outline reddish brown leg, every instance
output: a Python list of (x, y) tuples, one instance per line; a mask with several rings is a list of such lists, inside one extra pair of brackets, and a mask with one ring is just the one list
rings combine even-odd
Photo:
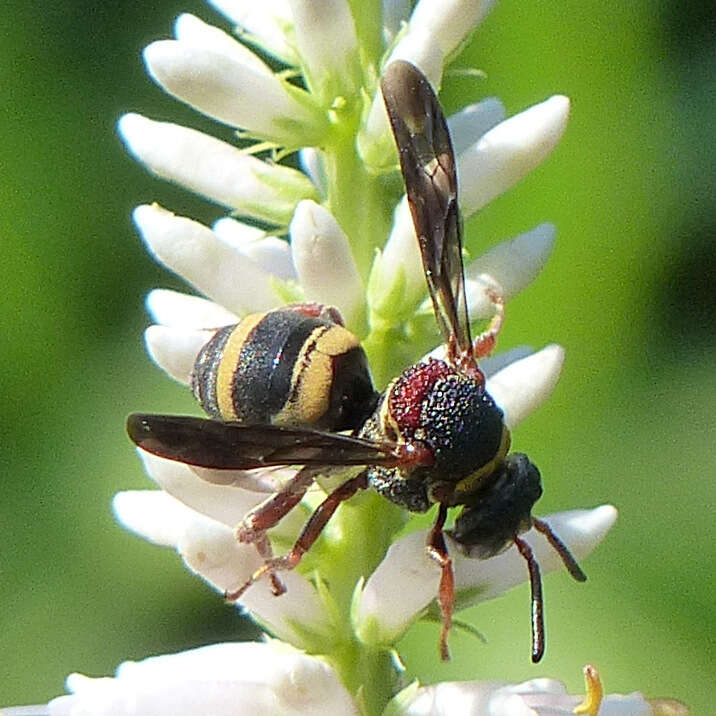
[(448, 661), (450, 657), (447, 642), (452, 623), (455, 598), (455, 586), (454, 573), (452, 567), (452, 561), (448, 553), (443, 533), (443, 528), (447, 515), (447, 505), (440, 504), (437, 519), (429, 534), (426, 546), (429, 557), (439, 564), (442, 569), (438, 598), (443, 620), (439, 644), (440, 657), (444, 661)]
[(533, 517), (533, 524), (536, 530), (544, 534), (551, 545), (559, 555), (571, 576), (576, 580), (582, 582), (586, 581), (587, 577), (563, 541), (554, 533), (549, 525), (542, 520)]
[[(273, 557), (272, 547), (270, 541), (265, 534), (263, 534), (257, 538), (255, 545), (260, 557), (266, 562), (271, 560)], [(279, 596), (286, 592), (286, 587), (276, 574), (272, 572), (270, 575), (271, 589), (274, 596)]]
[(291, 570), (298, 565), (302, 557), (312, 546), (340, 504), (351, 497), (358, 491), (367, 487), (367, 473), (363, 472), (357, 476), (348, 480), (327, 496), (312, 514), (298, 538), (294, 546), (287, 554), (282, 557), (270, 559), (254, 572), (248, 581), (237, 590), (225, 594), (226, 598), (233, 601), (239, 599), (246, 590), (266, 573), (283, 570)]
[(486, 329), (476, 337), (473, 343), (473, 352), (475, 359), (479, 360), (491, 354), (495, 347), (497, 338), (503, 324), (505, 308), (504, 300), (500, 294), (495, 290), (491, 288), (486, 288), (485, 292), (495, 308), (495, 313)]
[(527, 562), (531, 588), (531, 619), (532, 641), (532, 662), (536, 663), (540, 661), (544, 653), (545, 641), (542, 586), (539, 566), (528, 543), (515, 535), (514, 541), (520, 553)]
[(243, 543), (257, 543), (264, 536), (266, 531), (275, 525), (301, 501), (308, 489), (313, 483), (318, 473), (315, 468), (304, 467), (288, 482), (284, 488), (269, 499), (250, 510), (236, 529), (236, 535), (238, 540)]
[[(242, 522), (236, 529), (236, 538), (243, 543), (253, 543), (265, 564), (271, 562), (273, 558), (271, 545), (266, 535), (266, 531), (275, 525), (299, 503), (314, 480), (317, 473), (314, 468), (304, 467), (293, 477), (281, 491), (247, 513)], [(286, 587), (272, 570), (270, 576), (272, 592), (276, 597), (286, 592)], [(225, 592), (225, 599), (235, 599), (234, 592)]]

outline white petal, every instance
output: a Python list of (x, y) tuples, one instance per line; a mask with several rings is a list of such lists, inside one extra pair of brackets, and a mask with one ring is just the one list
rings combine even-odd
[(322, 198), (326, 197), (328, 181), (326, 175), (321, 152), (317, 148), (311, 147), (304, 147), (299, 152), (299, 159), (301, 167), (305, 173), (309, 176), (314, 185), (318, 188), (319, 194)]
[(295, 97), (299, 90), (290, 91), (282, 80), (270, 72), (258, 72), (254, 65), (240, 62), (234, 56), (223, 53), (220, 48), (213, 50), (177, 41), (166, 40), (151, 43), (143, 53), (150, 75), (169, 93), (209, 116), (231, 126), (244, 128), (253, 134), (292, 147), (311, 145), (319, 141), (325, 128), (325, 119), (316, 108), (311, 107), (308, 94), (301, 103)]
[(239, 253), (253, 261), (267, 273), (286, 281), (296, 281), (297, 279), (288, 242), (277, 237), (268, 235), (263, 231), (255, 227), (240, 222), (230, 218), (223, 218), (216, 221), (212, 228), (218, 238), (237, 249)]
[(528, 286), (542, 269), (551, 255), (556, 229), (553, 224), (543, 223), (535, 228), (509, 241), (502, 242), (466, 266), (465, 271), (468, 310), (472, 319), (492, 316), (494, 309), (484, 289), (496, 286), (504, 300), (508, 300)]
[(492, 97), (469, 105), (447, 118), (448, 126), (455, 154), (459, 154), (476, 142), (487, 132), (505, 119), (505, 108), (499, 99)]
[(461, 153), (457, 158), (457, 167), (461, 198), (460, 203), (464, 216), (469, 216), (516, 183), (549, 155), (563, 135), (569, 114), (569, 101), (567, 97), (557, 95), (502, 122), (488, 132), (474, 145)]
[(188, 465), (159, 457), (138, 448), (138, 453), (149, 476), (167, 493), (200, 514), (205, 515), (231, 528), (239, 524), (249, 510), (265, 499), (265, 494), (245, 490), (229, 485), (212, 484), (201, 479)]
[(200, 350), (212, 337), (214, 331), (205, 331), (156, 325), (152, 325), (145, 330), (144, 337), (146, 349), (151, 359), (172, 378), (185, 385), (190, 385), (192, 372), (196, 358)]
[[(199, 513), (162, 491), (137, 491), (129, 493), (120, 493), (114, 498), (113, 507), (118, 521), (127, 529), (155, 544), (175, 548), (183, 558), (188, 567), (221, 591), (240, 585), (261, 565), (262, 560), (253, 546), (242, 544), (237, 541), (231, 528)], [(152, 508), (158, 508), (153, 514)]]
[[(574, 713), (574, 708), (584, 699), (580, 696), (569, 695), (562, 682), (545, 678), (539, 678), (518, 684), (505, 684), (501, 682), (480, 681), (462, 682), (445, 682), (419, 688), (416, 683), (404, 690), (393, 699), (390, 706), (396, 708), (395, 713), (407, 716), (448, 716), (455, 713), (488, 714), (492, 716), (569, 716)], [(612, 694), (604, 696), (599, 709), (600, 716), (645, 716), (654, 713), (649, 704), (638, 692), (625, 696)]]
[(191, 329), (214, 329), (236, 323), (240, 320), (236, 315), (217, 304), (209, 300), (167, 289), (154, 289), (146, 296), (146, 307), (152, 317), (157, 323), (167, 327)]
[(293, 46), (291, 11), (287, 0), (271, 0), (267, 2), (258, 3), (254, 0), (209, 0), (212, 5), (230, 20), (238, 25), (240, 33), (248, 33), (248, 40), (255, 42), (269, 53), (288, 64), (294, 66), (298, 66), (298, 59)]
[[(436, 597), (441, 571), (434, 561), (428, 558), (424, 548), (428, 530), (421, 530), (399, 539), (391, 545), (385, 558), (373, 573), (361, 590), (356, 592), (352, 614), (355, 629), (360, 638), (369, 643), (393, 643)], [(460, 607), (493, 598), (527, 579), (527, 571), (524, 560), (514, 547), (486, 561), (463, 556), (448, 537), (450, 555), (453, 559), (458, 597)], [(549, 515), (545, 519), (578, 559), (585, 557), (604, 537), (616, 519), (616, 509), (607, 505), (591, 510), (578, 510)], [(562, 561), (543, 536), (531, 529), (523, 536), (532, 546), (543, 573), (563, 568)], [(461, 590), (464, 598), (460, 602)]]
[(228, 217), (219, 218), (212, 226), (212, 231), (223, 241), (229, 245), (241, 251), (247, 246), (254, 242), (264, 238), (268, 235), (266, 231), (260, 228)]
[(153, 657), (137, 662), (125, 662), (119, 667), (115, 678), (92, 679), (76, 673), (68, 678), (67, 686), (74, 694), (53, 700), (49, 705), (51, 716), (166, 716), (181, 714), (211, 714), (215, 716), (233, 716), (238, 713), (255, 714), (281, 713), (287, 716), (335, 714), (339, 716), (357, 716), (359, 711), (333, 669), (321, 659), (303, 653), (279, 642), (272, 641), (267, 643), (233, 643), (217, 644), (174, 654)]
[[(291, 642), (300, 643), (305, 639), (305, 629), (329, 640), (332, 628), (328, 620), (328, 615), (318, 594), (310, 582), (295, 570), (280, 575), (287, 592), (279, 597), (274, 595), (268, 578), (261, 579), (249, 588), (238, 602), (243, 607), (249, 610), (264, 627), (280, 638)], [(197, 518), (185, 531), (177, 545), (177, 549), (188, 568), (200, 576), (222, 593), (241, 587), (263, 562), (254, 546), (238, 543), (233, 530), (215, 521), (205, 518)]]
[(119, 130), (130, 152), (156, 175), (185, 187), (209, 199), (246, 215), (283, 225), (289, 221), (296, 204), (300, 199), (315, 196), (315, 191), (311, 183), (302, 173), (290, 168), (262, 161), (227, 143), (195, 130), (175, 124), (154, 121), (137, 114), (126, 114), (119, 120)]
[[(263, 562), (255, 548), (251, 545), (239, 543), (232, 529), (223, 524), (194, 513), (194, 519), (188, 523), (175, 547), (190, 570), (200, 576), (221, 592), (236, 588), (244, 583)], [(271, 599), (270, 587), (267, 580), (263, 580), (252, 589), (261, 593), (264, 599)]]
[(357, 637), (367, 644), (392, 644), (437, 596), (441, 573), (439, 566), (427, 556), (425, 549), (426, 530), (407, 535), (394, 542), (379, 565), (362, 587), (356, 590), (351, 612), (353, 626)]
[(419, 0), (410, 18), (410, 31), (425, 30), (431, 32), (434, 38), (434, 42), (438, 45), (446, 56), (451, 54), (465, 41), (495, 3), (495, 0)]
[[(441, 82), (445, 55), (441, 48), (435, 43), (431, 29), (422, 27), (414, 27), (410, 25), (408, 31), (398, 42), (385, 65), (387, 67), (393, 60), (405, 60), (419, 68), (429, 81), (434, 89), (439, 89)], [(373, 104), (382, 104), (382, 96), (377, 94)]]
[[(271, 592), (268, 579), (264, 578), (247, 590), (239, 601), (240, 605), (251, 613), (254, 619), (268, 631), (283, 640), (298, 645), (305, 645), (307, 641), (307, 631), (313, 634), (319, 647), (328, 649), (336, 635), (336, 626), (330, 621), (331, 616), (321, 598), (312, 583), (296, 571), (289, 571), (279, 575), (286, 589), (286, 593), (278, 597)], [(242, 583), (234, 576), (233, 588)]]
[(534, 349), (529, 346), (523, 345), (514, 347), (505, 352), (499, 353), (481, 360), (479, 364), (482, 371), (488, 378), (497, 373), (512, 363), (527, 357), (534, 353)]
[(559, 378), (564, 360), (564, 349), (556, 344), (551, 344), (536, 353), (508, 365), (487, 380), (487, 390), (504, 413), (504, 420), (507, 426), (512, 429), (543, 404), (551, 394)]
[(392, 229), (382, 253), (377, 256), (374, 262), (368, 284), (368, 300), (373, 311), (382, 316), (393, 318), (402, 312), (411, 313), (427, 291), (422, 261), (414, 226), (405, 195), (395, 208)]
[(117, 493), (113, 499), (112, 508), (116, 518), (124, 527), (154, 544), (167, 547), (175, 547), (184, 532), (188, 520), (193, 519), (196, 513), (181, 502), (162, 490), (131, 490)]
[(260, 73), (271, 73), (270, 69), (256, 54), (219, 28), (209, 25), (191, 14), (185, 13), (177, 18), (175, 25), (175, 35), (176, 39), (187, 45), (219, 52), (251, 68)]
[(300, 56), (304, 74), (313, 94), (316, 94), (323, 105), (329, 106), (332, 100), (341, 93), (352, 94), (355, 90), (360, 79), (360, 66), (358, 58), (358, 43), (353, 18), (349, 4), (344, 0), (333, 0), (327, 3), (317, 3), (313, 0), (290, 0), (297, 49)]
[(306, 299), (337, 307), (349, 327), (360, 320), (359, 313), (363, 305), (365, 293), (361, 279), (353, 258), (349, 242), (336, 220), (326, 209), (312, 201), (306, 200), (298, 205), (290, 227), (293, 261)]
[(134, 210), (133, 218), (151, 253), (167, 267), (186, 279), (202, 293), (237, 314), (266, 310), (279, 304), (279, 300), (271, 287), (271, 277), (252, 261), (246, 258), (217, 238), (209, 228), (189, 219), (177, 216), (156, 205), (143, 205)]
[(402, 716), (451, 716), (455, 714), (490, 714), (490, 716), (502, 716), (501, 712), (495, 713), (489, 709), (491, 696), (502, 686), (502, 682), (446, 682), (420, 687), (413, 685), (405, 689), (392, 700), (391, 706), (395, 705), (398, 714)]

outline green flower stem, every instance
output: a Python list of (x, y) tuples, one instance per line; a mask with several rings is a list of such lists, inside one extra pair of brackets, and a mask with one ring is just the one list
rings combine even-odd
[(350, 692), (355, 695), (363, 713), (367, 716), (379, 716), (383, 711), (394, 694), (397, 676), (390, 652), (384, 649), (372, 649), (355, 641), (324, 657), (341, 676), (343, 683)]
[(415, 346), (410, 344), (401, 328), (394, 325), (385, 324), (376, 326), (372, 325), (372, 330), (363, 342), (363, 346), (368, 356), (375, 385), (381, 390), (406, 367), (416, 361), (421, 356), (415, 352)]

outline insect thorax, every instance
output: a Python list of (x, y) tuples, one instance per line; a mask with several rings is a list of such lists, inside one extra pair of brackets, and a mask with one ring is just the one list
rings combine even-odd
[(431, 359), (410, 367), (388, 386), (375, 413), (362, 432), (373, 437), (377, 434), (402, 443), (419, 442), (429, 448), (434, 458), (434, 465), (403, 468), (373, 468), (369, 475), (371, 486), (392, 501), (412, 511), (425, 511), (436, 501), (452, 504), (462, 504), (481, 488), (483, 480), (488, 479), (509, 448), (509, 434), (503, 423), (503, 415), (481, 383), (441, 361)]

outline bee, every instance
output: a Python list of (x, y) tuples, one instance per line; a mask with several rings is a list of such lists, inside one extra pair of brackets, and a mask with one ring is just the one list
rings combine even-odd
[[(489, 294), (496, 311), (485, 331), (472, 339), (466, 298), (455, 158), (444, 114), (427, 78), (410, 62), (393, 61), (383, 75), (382, 92), (394, 137), (436, 320), (446, 346), (445, 360), (429, 358), (407, 368), (379, 396), (372, 387), (363, 352), (333, 310), (311, 304), (280, 309), (220, 330), (199, 355), (194, 374), (194, 392), (212, 419), (134, 413), (128, 420), (128, 434), (139, 447), (160, 456), (203, 468), (247, 470), (279, 466), (297, 466), (297, 472), (280, 491), (248, 513), (236, 530), (239, 541), (255, 544), (265, 561), (245, 584), (225, 596), (235, 601), (256, 581), (268, 574), (275, 595), (286, 591), (276, 573), (294, 568), (314, 543), (340, 504), (362, 490), (373, 489), (392, 502), (413, 512), (425, 512), (437, 504), (437, 517), (426, 539), (426, 552), (442, 569), (437, 598), (443, 618), (438, 650), (445, 661), (449, 658), (447, 642), (455, 603), (454, 573), (444, 534), (466, 555), (485, 560), (515, 545), (526, 562), (531, 586), (532, 662), (541, 660), (545, 646), (542, 588), (539, 566), (529, 545), (520, 535), (533, 526), (546, 537), (576, 581), (587, 579), (571, 553), (546, 522), (530, 514), (542, 492), (540, 472), (525, 454), (510, 453), (510, 435), (501, 411), (487, 391), (478, 360), (492, 352), (503, 318), (503, 301), (497, 290)], [(352, 466), (358, 467), (316, 507), (293, 547), (284, 556), (272, 557), (266, 533), (298, 504), (317, 477)], [(309, 378), (305, 387), (318, 392), (327, 411), (310, 411), (301, 397), (300, 356), (309, 357), (316, 348), (318, 326), (340, 346), (331, 360), (315, 364), (318, 378)], [(284, 339), (274, 338), (279, 326), (311, 318), (305, 328), (284, 328)], [(461, 508), (451, 530), (445, 528), (449, 508)], [(248, 328), (255, 324), (266, 329), (256, 338)], [(274, 350), (284, 340), (291, 349)]]

